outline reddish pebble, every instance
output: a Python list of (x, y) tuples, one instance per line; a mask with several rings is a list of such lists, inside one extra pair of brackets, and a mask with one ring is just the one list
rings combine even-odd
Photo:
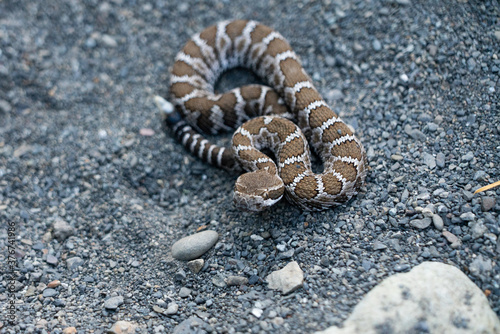
[(62, 283), (58, 280), (54, 280), (50, 282), (47, 285), (48, 288), (53, 288), (57, 287)]
[(153, 129), (147, 128), (141, 128), (140, 131), (140, 135), (145, 136), (153, 136), (155, 133)]

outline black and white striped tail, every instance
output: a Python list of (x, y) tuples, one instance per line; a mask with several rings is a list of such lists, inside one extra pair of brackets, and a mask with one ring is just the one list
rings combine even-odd
[(186, 122), (175, 109), (171, 103), (159, 96), (155, 96), (155, 102), (162, 113), (164, 118), (165, 126), (173, 131), (173, 133), (177, 140), (192, 154), (196, 156), (205, 162), (218, 167), (231, 171), (236, 171), (240, 170), (239, 166), (236, 161), (232, 152), (231, 149), (226, 148), (212, 143), (206, 139), (201, 135)]

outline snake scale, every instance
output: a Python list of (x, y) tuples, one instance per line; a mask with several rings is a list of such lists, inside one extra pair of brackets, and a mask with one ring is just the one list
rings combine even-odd
[[(366, 155), (362, 145), (350, 129), (326, 104), (303, 69), (297, 56), (283, 36), (272, 29), (255, 21), (236, 20), (220, 22), (193, 36), (176, 56), (171, 75), (170, 100), (174, 106), (166, 116), (166, 122), (180, 142), (191, 152), (206, 162), (228, 170), (234, 170), (242, 167), (246, 172), (237, 179), (234, 192), (234, 202), (237, 207), (250, 211), (260, 211), (279, 201), (284, 196), (303, 210), (323, 210), (346, 201), (356, 194), (364, 181), (366, 173)], [(269, 85), (249, 85), (236, 88), (222, 94), (214, 94), (214, 85), (223, 72), (234, 67), (244, 67), (253, 71)], [(212, 143), (200, 133), (216, 134), (222, 131), (233, 131), (238, 127), (232, 138), (232, 148), (226, 148)], [(310, 152), (308, 142), (323, 161), (324, 171), (316, 175), (311, 169)], [(276, 162), (260, 151), (268, 148), (275, 156)]]

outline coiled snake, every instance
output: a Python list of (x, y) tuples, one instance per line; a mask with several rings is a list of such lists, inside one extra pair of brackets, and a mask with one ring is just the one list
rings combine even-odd
[[(234, 200), (237, 207), (251, 211), (260, 211), (279, 201), (283, 195), (291, 202), (305, 210), (322, 210), (349, 200), (364, 182), (366, 158), (363, 146), (350, 129), (326, 104), (301, 66), (298, 58), (282, 35), (266, 26), (254, 21), (235, 20), (221, 22), (193, 36), (178, 54), (171, 73), (170, 100), (176, 108), (167, 110), (166, 122), (173, 130), (176, 136), (188, 150), (206, 162), (231, 170), (241, 167), (247, 172), (239, 177), (235, 185)], [(233, 89), (223, 94), (214, 94), (214, 84), (223, 72), (238, 65), (252, 70), (271, 86), (249, 85)], [(228, 149), (209, 142), (199, 132), (213, 134), (238, 128), (232, 138), (232, 147)], [(324, 171), (320, 174), (313, 174), (311, 167), (308, 141), (324, 163)], [(270, 149), (276, 157), (276, 163), (259, 150)], [(165, 109), (166, 101), (157, 97), (156, 102)], [(296, 120), (297, 125), (288, 119)]]

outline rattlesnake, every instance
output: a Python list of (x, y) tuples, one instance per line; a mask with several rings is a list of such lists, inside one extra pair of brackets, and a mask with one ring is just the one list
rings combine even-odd
[[(288, 200), (305, 210), (322, 210), (349, 200), (364, 182), (366, 158), (363, 146), (350, 129), (328, 106), (314, 87), (312, 81), (303, 69), (295, 53), (282, 35), (266, 26), (254, 21), (235, 20), (221, 22), (206, 29), (192, 37), (178, 54), (171, 73), (170, 100), (176, 108), (168, 110), (166, 122), (185, 147), (204, 161), (232, 171), (240, 166), (248, 172), (239, 177), (235, 185), (234, 200), (237, 207), (252, 211), (260, 211), (277, 202), (284, 194)], [(274, 88), (261, 85), (249, 85), (233, 89), (223, 94), (214, 94), (214, 85), (222, 72), (237, 66), (248, 67)], [(228, 149), (209, 142), (199, 132), (214, 134), (239, 127), (233, 135), (232, 149)], [(306, 137), (323, 162), (325, 170), (320, 174), (314, 174), (311, 169), (309, 146)], [(269, 148), (276, 156), (277, 164), (258, 150)], [(156, 102), (165, 109), (166, 101), (157, 96)], [(289, 120), (295, 120), (298, 126)]]

